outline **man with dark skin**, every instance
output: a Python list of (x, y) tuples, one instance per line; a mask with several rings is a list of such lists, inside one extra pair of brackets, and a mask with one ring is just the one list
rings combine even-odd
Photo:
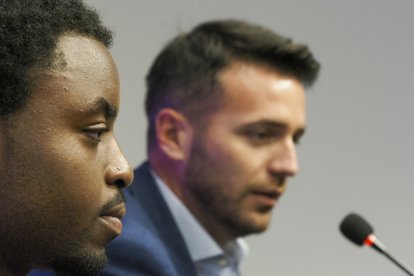
[(104, 27), (95, 11), (86, 6), (79, 0), (0, 0), (0, 211), (0, 275), (25, 275), (33, 268), (51, 269), (63, 275), (98, 275), (106, 262), (105, 246), (122, 231), (121, 217), (125, 214), (124, 198), (121, 189), (130, 184), (133, 176), (131, 168), (122, 153), (114, 136), (113, 129), (119, 106), (119, 79), (115, 64), (107, 48), (111, 45), (111, 33)]

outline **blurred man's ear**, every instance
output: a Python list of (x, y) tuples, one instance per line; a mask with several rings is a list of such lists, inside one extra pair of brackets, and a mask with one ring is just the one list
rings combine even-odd
[(190, 123), (184, 114), (183, 114), (178, 111), (171, 108), (165, 108), (158, 112), (155, 122), (156, 128), (156, 137), (158, 145), (161, 151), (170, 158), (177, 161), (181, 161), (188, 158), (192, 140), (193, 135), (193, 131)]

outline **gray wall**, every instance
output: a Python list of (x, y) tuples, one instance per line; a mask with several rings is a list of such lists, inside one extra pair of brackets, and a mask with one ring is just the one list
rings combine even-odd
[(414, 139), (412, 75), (414, 71), (414, 16), (414, 0), (379, 1), (347, 0), (340, 1), (318, 0), (255, 0), (248, 1), (226, 0), (172, 0), (168, 1), (150, 0), (135, 1), (87, 0), (101, 13), (106, 24), (115, 30), (116, 36), (112, 52), (119, 68), (122, 85), (122, 108), (116, 129), (118, 138), (132, 165), (137, 166), (145, 157), (145, 138), (146, 124), (143, 110), (144, 78), (151, 61), (165, 43), (180, 31), (186, 31), (199, 22), (210, 19), (230, 17), (249, 20), (266, 26), (300, 41), (308, 43), (323, 65), (320, 79), (308, 96), (308, 132), (299, 150), (301, 173), (290, 182), (289, 190), (275, 210), (271, 227), (266, 233), (248, 238), (252, 252), (243, 267), (244, 275), (324, 275), (328, 276), (371, 275), (383, 276), (404, 275), (383, 257), (367, 248), (359, 248), (347, 242), (338, 231), (338, 223), (349, 211), (357, 211), (370, 220), (379, 236), (393, 253), (414, 267), (414, 208), (413, 143)]

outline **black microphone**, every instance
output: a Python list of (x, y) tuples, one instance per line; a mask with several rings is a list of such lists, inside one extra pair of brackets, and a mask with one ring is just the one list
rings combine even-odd
[(414, 274), (411, 269), (399, 261), (394, 257), (389, 254), (386, 248), (376, 237), (373, 233), (373, 229), (367, 221), (357, 214), (351, 213), (346, 216), (343, 220), (340, 225), (340, 230), (343, 234), (346, 237), (354, 243), (359, 246), (366, 245), (372, 247), (380, 253), (384, 255), (390, 260), (404, 271), (410, 276), (414, 276)]

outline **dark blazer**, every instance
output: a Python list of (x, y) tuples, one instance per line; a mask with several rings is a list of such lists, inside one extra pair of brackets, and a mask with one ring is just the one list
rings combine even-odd
[(107, 247), (107, 253), (109, 262), (102, 275), (114, 275), (118, 276), (139, 275), (170, 276), (191, 276), (196, 275), (196, 270), (182, 236), (149, 170), (149, 164), (145, 163), (134, 171), (135, 175), (133, 184), (125, 190), (127, 213), (123, 220), (123, 229), (122, 234), (111, 242)]

